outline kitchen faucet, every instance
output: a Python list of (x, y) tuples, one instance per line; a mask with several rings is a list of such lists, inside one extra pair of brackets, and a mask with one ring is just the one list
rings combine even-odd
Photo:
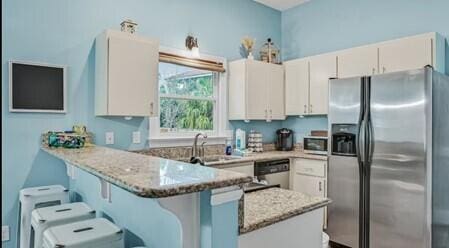
[[(203, 138), (207, 138), (207, 134), (203, 133), (197, 133), (194, 138), (194, 141), (192, 147), (192, 151), (190, 161), (191, 163), (195, 163), (199, 162), (202, 164), (205, 162), (199, 157), (198, 150), (198, 139), (201, 135)], [(201, 145), (203, 146), (205, 142)], [(203, 155), (204, 157), (204, 154)]]

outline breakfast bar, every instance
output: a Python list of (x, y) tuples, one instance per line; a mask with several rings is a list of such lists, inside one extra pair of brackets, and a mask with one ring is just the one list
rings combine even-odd
[[(110, 218), (118, 225), (125, 229), (127, 236), (126, 240), (134, 246), (141, 245), (152, 247), (192, 248), (197, 247), (237, 247), (238, 229), (238, 201), (242, 195), (241, 185), (252, 180), (250, 177), (238, 173), (149, 156), (98, 146), (92, 146), (79, 149), (50, 148), (44, 145), (42, 150), (63, 161), (67, 167), (67, 173), (70, 178), (70, 188), (73, 201), (84, 201), (101, 213), (102, 217)], [(215, 235), (219, 233), (228, 235)]]
[[(91, 146), (79, 149), (51, 148), (43, 144), (42, 150), (64, 162), (67, 168), (67, 173), (70, 178), (70, 187), (73, 201), (83, 201), (100, 210), (101, 214), (111, 219), (120, 226), (124, 227), (131, 238), (126, 239), (138, 245), (152, 245), (156, 247), (203, 247), (227, 247), (266, 247), (270, 243), (263, 244), (266, 231), (279, 238), (288, 234), (295, 243), (299, 237), (305, 247), (321, 243), (321, 237), (311, 233), (320, 234), (322, 217), (320, 209), (330, 203), (329, 199), (309, 196), (298, 192), (275, 188), (243, 194), (242, 186), (252, 181), (251, 177), (240, 173), (125, 151), (98, 146)], [(299, 229), (287, 229), (293, 222)], [(306, 227), (302, 231), (298, 232), (302, 227)]]

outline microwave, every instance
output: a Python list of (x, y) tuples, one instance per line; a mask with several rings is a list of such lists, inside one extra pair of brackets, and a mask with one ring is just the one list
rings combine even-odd
[(305, 136), (303, 142), (304, 153), (322, 155), (327, 155), (328, 153), (327, 149), (328, 147), (328, 137), (316, 136)]

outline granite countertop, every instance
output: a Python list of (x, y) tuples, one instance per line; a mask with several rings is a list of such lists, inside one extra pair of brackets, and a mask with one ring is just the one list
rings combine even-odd
[(268, 160), (278, 159), (301, 158), (319, 160), (327, 161), (328, 157), (324, 155), (307, 154), (301, 151), (297, 151), (269, 151), (258, 153), (252, 153), (242, 157), (238, 159), (224, 160), (209, 162), (205, 165), (213, 167), (215, 165), (223, 165), (236, 163), (249, 162), (261, 161)]
[(244, 175), (244, 174), (176, 161), (115, 149), (105, 147), (95, 146), (78, 149), (52, 148), (43, 146), (42, 150), (62, 160), (86, 171), (130, 192), (142, 197), (153, 198), (167, 197), (182, 194), (202, 191), (211, 189), (243, 184), (252, 180), (252, 178)]
[(317, 197), (310, 196), (299, 192), (277, 188), (271, 188), (263, 190), (257, 191), (245, 194), (243, 204), (243, 226), (240, 227), (240, 234), (247, 233), (282, 221), (293, 217), (325, 206), (329, 204), (331, 200), (327, 198)]

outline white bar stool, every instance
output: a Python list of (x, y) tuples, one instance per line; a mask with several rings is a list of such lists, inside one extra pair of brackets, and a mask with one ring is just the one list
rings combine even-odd
[(49, 207), (41, 208), (33, 210), (31, 224), (32, 228), (31, 235), (32, 239), (31, 241), (32, 245), (30, 247), (38, 248), (42, 248), (42, 244), (43, 234), (45, 230), (51, 227), (95, 218), (96, 216), (96, 212), (86, 204), (82, 202), (78, 202), (76, 203), (72, 203)]
[(92, 219), (48, 228), (44, 233), (43, 245), (42, 248), (124, 248), (124, 244), (123, 231), (118, 227), (109, 221), (103, 218), (96, 219)]
[(30, 248), (31, 238), (31, 214), (34, 209), (39, 208), (57, 205), (64, 204), (69, 202), (69, 194), (68, 190), (64, 187), (60, 185), (50, 185), (52, 186), (47, 186), (27, 188), (21, 190), (19, 194), (19, 210), (20, 214), (19, 218), (20, 220), (19, 233), (20, 241), (19, 239), (20, 247), (25, 248)]

